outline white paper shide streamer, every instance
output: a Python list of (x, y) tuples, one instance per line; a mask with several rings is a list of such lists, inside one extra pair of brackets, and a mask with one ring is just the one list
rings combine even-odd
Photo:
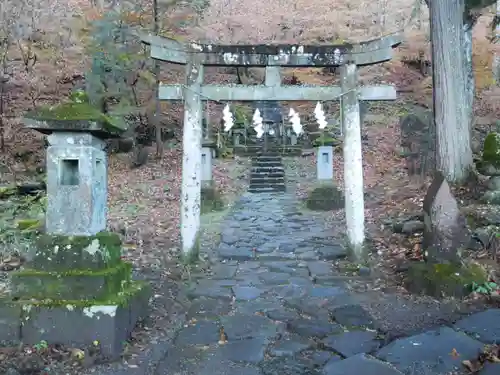
[(290, 108), (289, 115), (289, 120), (292, 124), (292, 128), (296, 135), (299, 136), (303, 131), (299, 115), (293, 108)]
[(226, 132), (230, 130), (233, 127), (234, 123), (233, 116), (232, 112), (231, 112), (228, 104), (226, 104), (223, 111), (224, 131)]
[(263, 118), (261, 117), (259, 109), (256, 109), (253, 116), (253, 120), (254, 130), (255, 130), (257, 134), (257, 138), (261, 138), (264, 133), (263, 122)]
[(319, 126), (319, 129), (323, 129), (326, 128), (327, 124), (324, 111), (320, 102), (318, 102), (315, 108), (314, 113), (316, 119)]

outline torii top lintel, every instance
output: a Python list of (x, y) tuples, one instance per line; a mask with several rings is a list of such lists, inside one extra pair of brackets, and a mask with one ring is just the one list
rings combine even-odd
[(259, 45), (226, 45), (191, 43), (185, 44), (173, 39), (151, 35), (141, 35), (142, 42), (151, 45), (151, 58), (178, 64), (186, 64), (192, 59), (203, 65), (210, 66), (236, 66), (255, 67), (272, 66), (295, 67), (329, 67), (340, 66), (350, 62), (360, 66), (375, 64), (392, 59), (392, 49), (398, 46), (402, 41), (402, 37), (398, 35), (391, 35), (355, 44), (327, 45), (274, 44), (270, 45), (263, 44)]

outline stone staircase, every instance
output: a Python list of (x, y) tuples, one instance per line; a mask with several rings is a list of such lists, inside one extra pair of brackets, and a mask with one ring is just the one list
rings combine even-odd
[(277, 152), (267, 152), (265, 153), (260, 153), (255, 157), (253, 158), (250, 176), (250, 181), (249, 192), (255, 193), (266, 192), (286, 192), (285, 179), (285, 174), (281, 157)]

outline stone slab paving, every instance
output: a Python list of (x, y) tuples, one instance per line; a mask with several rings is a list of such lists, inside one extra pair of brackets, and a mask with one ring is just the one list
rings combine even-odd
[[(500, 341), (500, 310), (491, 310), (466, 317), (452, 326), (441, 326), (389, 342), (390, 333), (361, 303), (362, 297), (346, 289), (345, 280), (332, 268), (332, 261), (347, 256), (341, 241), (325, 230), (321, 224), (303, 212), (292, 194), (259, 194), (244, 195), (224, 223), (219, 246), (217, 250), (218, 262), (213, 268), (213, 275), (200, 280), (188, 291), (193, 302), (187, 314), (187, 322), (177, 334), (172, 346), (156, 368), (156, 375), (223, 375), (227, 374), (252, 375), (437, 375), (462, 374), (461, 360), (474, 358), (486, 343)], [(498, 363), (485, 366), (480, 375), (500, 374)]]

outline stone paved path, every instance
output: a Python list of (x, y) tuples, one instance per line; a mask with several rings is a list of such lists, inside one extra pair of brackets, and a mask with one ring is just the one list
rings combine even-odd
[[(357, 375), (445, 375), (462, 373), (461, 360), (474, 358), (485, 344), (500, 341), (500, 310), (490, 310), (467, 317), (450, 326), (444, 326), (390, 342), (386, 338), (388, 334), (376, 318), (363, 308), (357, 295), (348, 291), (341, 276), (332, 269), (332, 260), (346, 256), (345, 251), (339, 240), (329, 236), (319, 223), (300, 211), (292, 194), (248, 194), (235, 206), (232, 214), (226, 220), (217, 254), (219, 259), (212, 276), (199, 281), (190, 291), (193, 303), (187, 315), (188, 322), (178, 333), (171, 348), (156, 369), (156, 375)], [(479, 375), (500, 374), (500, 364), (490, 364)], [(419, 316), (411, 316), (412, 320), (419, 320)]]

